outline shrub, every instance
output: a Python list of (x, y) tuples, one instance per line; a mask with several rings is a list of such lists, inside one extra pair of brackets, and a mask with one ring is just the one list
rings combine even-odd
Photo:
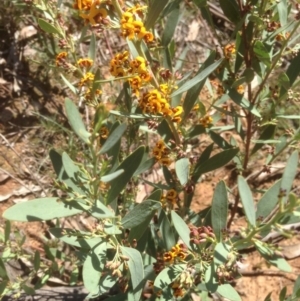
[[(298, 164), (299, 129), (293, 128), (299, 118), (298, 114), (286, 114), (285, 104), (290, 103), (296, 109), (300, 55), (297, 44), (300, 8), (284, 1), (243, 1), (223, 0), (218, 2), (226, 18), (232, 25), (231, 40), (222, 40), (220, 30), (214, 22), (207, 1), (193, 0), (194, 6), (199, 8), (208, 27), (218, 44), (217, 51), (210, 51), (194, 75), (185, 66), (185, 49), (180, 56), (176, 51), (173, 36), (185, 4), (180, 1), (155, 0), (142, 2), (79, 0), (64, 10), (62, 1), (37, 1), (32, 4), (43, 16), (38, 21), (39, 28), (57, 40), (57, 53), (54, 67), (74, 96), (65, 100), (65, 110), (71, 128), (81, 141), (77, 154), (73, 159), (65, 152), (50, 151), (50, 158), (57, 176), (55, 186), (60, 192), (59, 196), (40, 198), (13, 206), (4, 212), (4, 219), (18, 221), (44, 221), (56, 219), (56, 226), (49, 230), (52, 235), (61, 241), (74, 247), (76, 259), (70, 259), (74, 268), (71, 278), (75, 284), (81, 265), (83, 283), (90, 293), (88, 299), (107, 293), (110, 300), (170, 299), (175, 298), (186, 300), (194, 293), (207, 300), (210, 293), (216, 293), (231, 300), (242, 300), (231, 284), (238, 277), (242, 251), (253, 247), (271, 264), (286, 272), (292, 269), (269, 238), (272, 233), (278, 232), (284, 236), (294, 235), (291, 225), (299, 220), (299, 198), (291, 191)], [(231, 184), (221, 181), (216, 184), (210, 207), (195, 213), (191, 208), (196, 184), (200, 186), (204, 175), (225, 166), (232, 161)], [(106, 80), (102, 69), (97, 66), (97, 42), (103, 30), (118, 33), (128, 48), (112, 55), (108, 67), (110, 75)], [(261, 174), (269, 171), (272, 164), (286, 153), (290, 153), (282, 177), (264, 192), (255, 203), (251, 183)], [(31, 276), (43, 271), (35, 289), (41, 287), (54, 271), (61, 271), (56, 259), (58, 255), (57, 248), (47, 248), (53, 263), (50, 267), (42, 266), (38, 251), (33, 257), (34, 270)], [(89, 232), (62, 227), (59, 218), (84, 214), (95, 222)], [(240, 203), (246, 218), (245, 228), (231, 231), (232, 223), (237, 213)], [(1, 294), (12, 288), (3, 263), (8, 257), (4, 256), (0, 262), (2, 269)], [(140, 203), (135, 201), (141, 183), (146, 183), (153, 188)], [(144, 176), (155, 169), (162, 170), (162, 177), (157, 180), (146, 180)], [(109, 95), (110, 103), (105, 102), (104, 91), (109, 82), (119, 96)], [(259, 159), (264, 162), (256, 173), (251, 173), (251, 163)], [(82, 29), (79, 38), (74, 27), (67, 28), (71, 18)], [(83, 121), (79, 108), (93, 115), (88, 123)], [(8, 251), (10, 227), (8, 221), (4, 240)], [(211, 96), (204, 101), (198, 98), (204, 88)], [(84, 55), (77, 49), (86, 42), (90, 45)], [(18, 287), (33, 292), (24, 280)], [(298, 283), (291, 298), (299, 297)], [(204, 137), (212, 140), (209, 145), (202, 144)], [(231, 132), (228, 140), (222, 134), (225, 130)], [(157, 23), (163, 24), (162, 30), (155, 29)], [(289, 64), (282, 66), (282, 60), (289, 60)], [(263, 147), (271, 149), (266, 155)]]

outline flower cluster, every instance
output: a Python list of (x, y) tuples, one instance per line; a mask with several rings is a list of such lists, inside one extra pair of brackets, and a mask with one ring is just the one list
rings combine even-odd
[(59, 53), (56, 56), (56, 61), (55, 59), (56, 66), (64, 66), (66, 63), (66, 59), (68, 55), (67, 52), (64, 51)]
[(224, 48), (224, 53), (226, 58), (229, 59), (233, 56), (232, 55), (236, 53), (236, 49), (234, 44), (233, 43), (226, 45)]
[(172, 162), (170, 158), (169, 157), (170, 151), (168, 147), (165, 144), (163, 140), (161, 140), (157, 142), (152, 152), (156, 160), (161, 164), (165, 166), (169, 166), (171, 163)]
[(77, 61), (77, 65), (82, 68), (89, 69), (93, 66), (93, 60), (89, 58), (81, 58)]
[[(145, 114), (151, 114), (156, 115), (161, 114), (164, 116), (170, 116), (172, 121), (177, 123), (181, 121), (181, 115), (183, 111), (183, 110), (182, 106), (179, 106), (172, 108), (169, 103), (163, 92), (158, 90), (159, 89), (153, 89), (143, 94), (141, 98), (139, 100), (139, 106)], [(165, 89), (165, 85), (160, 85), (160, 89)]]
[(100, 7), (101, 1), (102, 0), (76, 0), (74, 5), (73, 6), (73, 7), (82, 12), (78, 15), (86, 21), (86, 23), (90, 23), (92, 25), (102, 24), (106, 25), (107, 23), (106, 18), (108, 14), (106, 9), (104, 7)]
[(147, 83), (151, 80), (151, 76), (147, 68), (147, 62), (143, 57), (139, 56), (132, 60), (129, 59), (129, 55), (128, 51), (123, 51), (125, 52), (116, 54), (114, 58), (110, 62), (110, 72), (114, 77), (119, 77), (132, 76), (128, 81), (132, 89), (133, 94), (139, 96), (139, 91), (143, 85)]
[(122, 37), (127, 38), (131, 40), (135, 38), (139, 40), (143, 39), (146, 43), (152, 42), (154, 38), (153, 34), (151, 32), (147, 31), (145, 27), (143, 22), (140, 20), (140, 16), (142, 16), (142, 12), (147, 7), (141, 7), (138, 4), (133, 7), (129, 8), (124, 12), (120, 21), (121, 31), (121, 33)]
[(95, 75), (93, 73), (89, 72), (87, 72), (80, 80), (78, 84), (80, 88), (81, 87), (85, 86), (89, 86), (93, 83)]
[(178, 203), (178, 199), (179, 200), (177, 191), (175, 189), (171, 189), (167, 191), (167, 193), (162, 196), (161, 201), (163, 208), (167, 206), (168, 204), (172, 209)]
[(200, 118), (199, 122), (202, 126), (206, 128), (210, 126), (212, 124), (213, 120), (211, 116), (207, 115), (208, 116), (205, 116), (201, 118)]
[(187, 255), (187, 251), (185, 245), (181, 243), (182, 244), (176, 244), (175, 247), (174, 245), (170, 251), (164, 253), (163, 256), (163, 261), (168, 264), (172, 264), (175, 262), (180, 261), (184, 261)]
[(213, 232), (212, 228), (209, 226), (203, 226), (196, 228), (197, 227), (190, 228), (190, 240), (192, 244), (196, 244), (196, 245), (210, 241), (214, 241), (215, 239), (215, 235)]

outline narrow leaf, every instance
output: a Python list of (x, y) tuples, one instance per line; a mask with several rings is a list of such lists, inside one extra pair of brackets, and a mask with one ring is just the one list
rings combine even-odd
[(173, 97), (186, 91), (190, 89), (203, 80), (211, 74), (223, 61), (223, 59), (221, 59), (212, 64), (197, 75), (192, 79), (188, 81), (179, 88), (179, 89), (172, 93), (171, 97)]
[(120, 124), (109, 136), (102, 147), (99, 153), (99, 154), (103, 154), (110, 150), (116, 143), (120, 140), (127, 128), (127, 126), (124, 122), (123, 124)]
[(239, 176), (238, 179), (238, 188), (244, 211), (247, 218), (250, 224), (255, 227), (256, 223), (256, 218), (254, 201), (253, 200), (251, 191), (245, 179), (241, 176)]
[(89, 138), (91, 134), (86, 130), (79, 112), (76, 106), (73, 102), (73, 101), (66, 97), (65, 102), (66, 112), (70, 125), (76, 134), (86, 143), (90, 143)]
[(165, 25), (164, 30), (162, 37), (162, 45), (166, 47), (170, 43), (172, 39), (178, 22), (180, 13), (179, 6), (173, 10), (172, 11), (169, 15), (167, 21)]
[(241, 13), (238, 6), (237, 2), (234, 0), (221, 0), (219, 3), (222, 10), (223, 10), (224, 14), (229, 20), (235, 24), (236, 24), (240, 21), (241, 17)]
[(123, 173), (118, 177), (111, 182), (110, 190), (109, 190), (107, 198), (107, 203), (109, 203), (113, 201), (125, 187), (132, 177), (135, 172), (138, 168), (141, 162), (144, 155), (145, 150), (145, 146), (141, 146), (128, 156), (119, 166), (117, 170), (124, 170), (124, 173)]
[(270, 187), (262, 197), (260, 200), (257, 205), (256, 218), (259, 219), (265, 219), (272, 211), (275, 207), (278, 202), (278, 198), (280, 190), (281, 184), (281, 180), (279, 180)]
[(144, 270), (142, 258), (140, 252), (132, 248), (125, 247), (121, 247), (122, 254), (128, 257), (129, 258), (128, 265), (130, 273), (133, 292), (134, 301), (139, 301), (141, 296), (144, 285), (143, 286), (144, 274)]
[(149, 10), (145, 23), (145, 27), (148, 29), (152, 28), (156, 22), (162, 12), (164, 8), (168, 3), (170, 1), (166, 0), (154, 0), (150, 7), (149, 6)]
[(224, 166), (229, 162), (238, 154), (239, 150), (238, 148), (233, 148), (231, 149), (225, 150), (213, 156), (207, 160), (202, 163), (201, 165), (197, 166), (196, 166), (193, 177), (194, 181), (197, 181), (200, 176), (200, 175), (219, 168)]
[(44, 198), (36, 199), (17, 204), (11, 207), (4, 212), (3, 217), (9, 220), (20, 221), (42, 221), (58, 218), (70, 216), (80, 213), (83, 211), (79, 205), (75, 201), (67, 202), (60, 201), (59, 199), (54, 197), (55, 198)]
[(176, 174), (179, 180), (181, 185), (183, 186), (187, 184), (189, 177), (189, 159), (187, 158), (184, 158), (177, 160), (175, 164), (175, 168)]
[(190, 248), (190, 230), (186, 223), (184, 221), (176, 212), (172, 210), (171, 212), (171, 216), (173, 224), (177, 232), (186, 246), (189, 248)]
[(46, 32), (49, 33), (53, 34), (57, 34), (61, 36), (61, 32), (54, 26), (46, 21), (46, 20), (39, 18), (38, 21), (38, 23), (41, 29)]
[(212, 226), (217, 239), (220, 242), (222, 239), (222, 232), (225, 228), (226, 230), (227, 219), (228, 203), (228, 199), (226, 187), (224, 181), (220, 181), (217, 185), (214, 192), (212, 203), (211, 213), (212, 215)]
[(184, 264), (180, 264), (182, 265), (175, 265), (167, 267), (160, 272), (155, 279), (154, 284), (154, 292), (157, 292), (165, 289), (170, 283), (174, 281), (179, 274), (183, 271), (186, 265)]
[(155, 211), (161, 208), (161, 203), (150, 200), (147, 200), (137, 205), (125, 215), (121, 222), (124, 229), (127, 229), (138, 226), (141, 223), (148, 217), (154, 215)]
[(101, 177), (101, 181), (105, 183), (107, 183), (113, 180), (119, 176), (123, 173), (125, 172), (123, 171), (125, 170), (122, 169), (118, 170), (114, 172), (107, 175)]
[(219, 286), (218, 285), (217, 291), (220, 295), (228, 299), (228, 300), (235, 301), (242, 301), (242, 300), (237, 291), (229, 284), (224, 284)]
[(298, 168), (299, 161), (298, 152), (296, 151), (294, 151), (287, 161), (282, 178), (281, 187), (282, 191), (284, 191), (286, 195), (285, 199), (287, 199), (289, 193), (292, 187)]

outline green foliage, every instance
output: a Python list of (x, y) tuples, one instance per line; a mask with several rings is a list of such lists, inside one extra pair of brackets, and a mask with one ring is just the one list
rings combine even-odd
[[(75, 155), (49, 149), (49, 156), (57, 177), (53, 187), (59, 197), (44, 197), (17, 204), (6, 210), (2, 216), (7, 220), (1, 239), (5, 247), (0, 262), (0, 296), (22, 289), (28, 294), (43, 286), (51, 276), (65, 273), (57, 262), (67, 262), (71, 264), (70, 284), (76, 284), (80, 276), (89, 293), (88, 298), (106, 295), (109, 300), (141, 300), (142, 296), (151, 300), (189, 299), (192, 293), (208, 301), (212, 292), (233, 301), (242, 300), (233, 286), (233, 280), (239, 277), (238, 265), (242, 250), (253, 248), (270, 264), (285, 272), (290, 272), (291, 268), (268, 237), (274, 233), (289, 237), (294, 233), (286, 225), (300, 221), (300, 200), (292, 188), (298, 169), (299, 128), (293, 122), (298, 119), (297, 112), (290, 113), (282, 112), (280, 105), (283, 101), (297, 102), (296, 89), (299, 72), (299, 53), (295, 53), (290, 65), (284, 69), (278, 63), (295, 52), (300, 20), (291, 21), (291, 5), (287, 2), (251, 1), (251, 9), (242, 2), (233, 0), (216, 1), (233, 30), (226, 40), (235, 39), (225, 44), (205, 0), (193, 1), (193, 5), (208, 23), (208, 28), (220, 46), (217, 51), (207, 51), (195, 74), (190, 71), (186, 61), (187, 47), (179, 56), (174, 37), (176, 27), (183, 15), (181, 11), (188, 8), (184, 1), (149, 0), (148, 5), (137, 6), (127, 0), (121, 8), (119, 1), (112, 0), (109, 5), (105, 2), (79, 2), (73, 7), (65, 7), (80, 26), (80, 38), (63, 26), (61, 10), (62, 0), (56, 5), (43, 0), (31, 8), (43, 15), (36, 22), (49, 38), (56, 40), (57, 52), (54, 69), (59, 72), (63, 82), (73, 94), (73, 99), (66, 98), (64, 105), (69, 126), (79, 139)], [(33, 289), (22, 279), (11, 285), (5, 265), (10, 260), (25, 256), (22, 247), (25, 238), (20, 237), (17, 249), (10, 242), (11, 226), (10, 221), (44, 221), (55, 220), (49, 231), (55, 239), (45, 242), (44, 248), (51, 267), (44, 264), (39, 252), (27, 256), (34, 265), (28, 279), (39, 277)], [(109, 66), (110, 78), (105, 78), (100, 67), (96, 64), (98, 56), (98, 29), (117, 30), (126, 41), (127, 50), (112, 57)], [(209, 207), (194, 213), (192, 204), (196, 188), (201, 187), (204, 177), (226, 168), (226, 179), (217, 183)], [(253, 187), (254, 180), (279, 159), (285, 161), (285, 168), (281, 178), (260, 195)], [(60, 223), (60, 218), (83, 216), (94, 221), (87, 231), (69, 228)], [(238, 205), (243, 207), (245, 227), (231, 232), (232, 223), (238, 214)], [(284, 288), (279, 295), (279, 300), (292, 300), (299, 297), (299, 277), (291, 297)], [(111, 86), (118, 91), (110, 95), (108, 104), (101, 91)], [(74, 251), (70, 259), (61, 250), (61, 243), (71, 246)], [(138, 201), (139, 192), (146, 183), (146, 196)], [(251, 167), (257, 160), (259, 168), (258, 173), (252, 173)], [(271, 75), (280, 73), (275, 85)], [(263, 150), (274, 145), (274, 149), (267, 154)], [(84, 56), (76, 50), (85, 48)], [(82, 119), (82, 109), (87, 115)], [(270, 300), (270, 293), (265, 300)]]

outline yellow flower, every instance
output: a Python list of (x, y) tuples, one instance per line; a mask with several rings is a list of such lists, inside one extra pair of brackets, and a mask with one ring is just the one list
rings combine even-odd
[(244, 92), (245, 90), (243, 85), (239, 85), (236, 89), (239, 94), (244, 94)]
[(211, 116), (205, 116), (199, 120), (199, 123), (205, 127), (206, 128), (212, 124), (213, 120)]
[(173, 114), (172, 121), (175, 122), (180, 122), (181, 120), (181, 115), (183, 111), (183, 107), (182, 106), (178, 106), (172, 109)]
[(85, 68), (90, 68), (93, 64), (93, 60), (88, 58), (82, 58), (78, 60), (77, 63), (80, 67)]
[(81, 87), (86, 84), (90, 85), (94, 80), (95, 75), (93, 73), (89, 72), (87, 72), (84, 76), (84, 77), (80, 79), (80, 81), (78, 85), (80, 86), (78, 87)]
[(56, 57), (56, 66), (61, 66), (65, 61), (68, 54), (66, 53), (68, 52), (60, 52)]
[(94, 0), (76, 0), (73, 6), (75, 9), (82, 10), (89, 10), (91, 8), (93, 1)]
[(104, 139), (108, 139), (107, 138), (109, 134), (109, 131), (107, 127), (103, 126), (102, 126), (100, 130), (100, 137)]
[(149, 43), (153, 41), (154, 39), (154, 37), (152, 33), (147, 31), (144, 35), (143, 38), (146, 43)]
[(228, 59), (231, 58), (232, 55), (236, 53), (236, 51), (235, 44), (233, 43), (226, 45), (224, 48), (225, 57)]
[(107, 16), (108, 15), (106, 9), (104, 8), (97, 8), (99, 1), (94, 1), (91, 6), (88, 13), (82, 13), (81, 12), (80, 17), (84, 19), (92, 25), (95, 25), (101, 22), (101, 20), (105, 19)]

